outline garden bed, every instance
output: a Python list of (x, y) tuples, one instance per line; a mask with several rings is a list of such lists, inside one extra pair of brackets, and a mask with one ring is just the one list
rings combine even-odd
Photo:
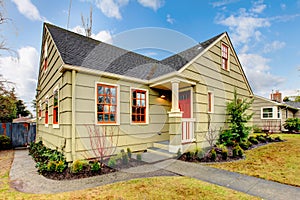
[(225, 162), (230, 162), (240, 160), (245, 158), (244, 150), (245, 151), (249, 150), (271, 143), (277, 142), (281, 142), (285, 141), (283, 140), (279, 137), (273, 138), (267, 135), (259, 135), (255, 136), (250, 136), (247, 141), (239, 143), (233, 143), (226, 146), (222, 144), (220, 145), (216, 145), (207, 152), (205, 154), (202, 149), (196, 149), (192, 151), (185, 152), (184, 154), (180, 155), (178, 159), (183, 161), (190, 162), (214, 163)]
[(97, 160), (90, 161), (86, 160), (77, 160), (72, 163), (67, 163), (64, 157), (64, 155), (56, 150), (52, 150), (45, 147), (41, 142), (30, 144), (29, 153), (32, 156), (36, 163), (36, 168), (38, 168), (38, 172), (45, 177), (50, 179), (59, 180), (68, 180), (84, 178), (106, 174), (115, 172), (119, 170), (146, 164), (146, 163), (141, 160), (141, 155), (138, 155), (136, 159), (131, 158), (131, 152), (129, 148), (127, 152), (123, 151), (117, 155), (112, 156), (108, 159), (102, 161), (101, 163)]

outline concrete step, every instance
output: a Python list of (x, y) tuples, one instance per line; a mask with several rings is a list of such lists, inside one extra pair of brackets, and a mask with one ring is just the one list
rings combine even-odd
[(176, 157), (176, 154), (171, 153), (167, 150), (155, 147), (150, 147), (152, 148), (148, 148), (147, 151), (148, 152), (154, 153), (158, 155), (165, 156), (163, 157), (169, 158)]
[(166, 141), (162, 141), (153, 143), (153, 147), (166, 150), (167, 152), (169, 149), (169, 141), (168, 140)]

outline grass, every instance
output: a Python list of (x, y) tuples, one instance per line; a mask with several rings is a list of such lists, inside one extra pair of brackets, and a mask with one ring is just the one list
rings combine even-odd
[(79, 199), (208, 199), (206, 200), (215, 199), (233, 199), (260, 199), (255, 197), (229, 189), (190, 178), (186, 177), (160, 177), (136, 179), (125, 182), (121, 182), (94, 188), (84, 190), (54, 194), (28, 194), (22, 193), (10, 188), (9, 181), (9, 172), (13, 157), (13, 151), (0, 151), (0, 199)]
[(271, 136), (274, 137), (279, 136), (288, 141), (284, 142), (270, 144), (245, 152), (247, 158), (244, 160), (229, 163), (215, 164), (209, 165), (216, 168), (223, 169), (234, 172), (238, 172), (244, 174), (278, 182), (282, 183), (296, 186), (300, 186), (300, 135), (284, 134), (277, 134)]

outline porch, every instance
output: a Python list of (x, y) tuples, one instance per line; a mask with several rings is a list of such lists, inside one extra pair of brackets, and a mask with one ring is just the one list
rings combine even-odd
[(180, 148), (181, 153), (186, 150), (192, 143), (196, 141), (194, 132), (195, 126), (195, 118), (193, 118), (193, 88), (196, 84), (195, 82), (178, 77), (174, 77), (166, 80), (157, 81), (157, 82), (150, 85), (151, 88), (161, 89), (163, 91), (172, 91), (169, 99), (171, 103), (171, 109), (168, 113), (169, 131), (169, 140), (164, 142), (163, 148), (161, 148), (162, 146), (159, 142), (153, 144), (153, 148), (163, 149), (168, 152), (173, 153), (177, 153)]

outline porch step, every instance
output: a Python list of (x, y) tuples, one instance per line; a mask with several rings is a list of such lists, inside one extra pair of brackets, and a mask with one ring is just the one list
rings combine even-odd
[(176, 157), (176, 154), (171, 153), (167, 150), (155, 147), (150, 147), (152, 148), (148, 148), (147, 151), (148, 152), (149, 152), (165, 157), (167, 160), (167, 158), (171, 158)]
[(153, 147), (161, 149), (168, 151), (169, 149), (169, 142), (167, 139), (166, 141), (162, 141), (153, 143)]

